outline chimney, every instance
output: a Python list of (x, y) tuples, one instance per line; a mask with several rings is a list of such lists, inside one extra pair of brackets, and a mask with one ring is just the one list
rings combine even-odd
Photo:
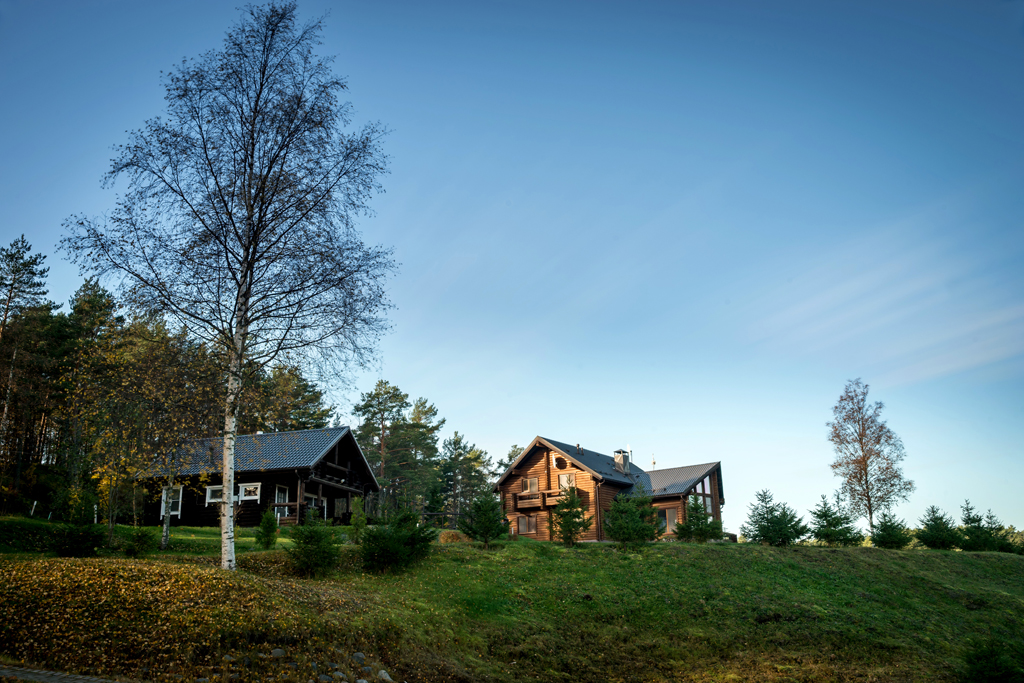
[(628, 450), (619, 449), (614, 451), (615, 469), (624, 474), (630, 474), (630, 454)]

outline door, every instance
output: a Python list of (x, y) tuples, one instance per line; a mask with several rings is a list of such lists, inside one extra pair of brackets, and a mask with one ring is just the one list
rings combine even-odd
[[(275, 493), (275, 503), (288, 503), (289, 494), (287, 486), (277, 485)], [(290, 516), (290, 508), (285, 506), (275, 508), (275, 515), (279, 518)]]

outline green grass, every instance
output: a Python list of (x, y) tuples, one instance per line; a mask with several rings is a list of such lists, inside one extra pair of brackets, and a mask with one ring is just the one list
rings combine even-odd
[[(293, 680), (308, 680), (303, 668), (335, 657), (332, 646), (347, 652), (361, 648), (387, 665), (396, 681), (709, 681), (956, 680), (971, 640), (995, 639), (1011, 651), (1024, 651), (1024, 556), (976, 553), (799, 547), (779, 549), (747, 545), (658, 544), (639, 554), (624, 554), (605, 544), (585, 544), (571, 551), (549, 543), (517, 541), (487, 552), (472, 544), (436, 545), (429, 560), (404, 574), (371, 575), (360, 571), (356, 549), (348, 545), (337, 574), (323, 581), (307, 581), (290, 576), (284, 552), (251, 553), (241, 559), (242, 570), (233, 577), (170, 555), (158, 561), (32, 559), (1, 563), (0, 646), (4, 654), (42, 665), (88, 663), (78, 669), (139, 675), (166, 670), (170, 650), (132, 646), (129, 656), (114, 648), (104, 669), (81, 654), (103, 650), (88, 644), (98, 634), (95, 619), (77, 629), (74, 618), (57, 621), (51, 638), (38, 608), (75, 586), (61, 577), (88, 568), (94, 587), (61, 604), (103, 604), (123, 628), (157, 642), (173, 641), (192, 672), (209, 676), (223, 652), (256, 657), (281, 642), (298, 661)], [(170, 611), (178, 600), (188, 602), (189, 630), (158, 611), (135, 616), (146, 603), (117, 604), (139, 594), (138, 586), (165, 598)], [(181, 531), (193, 542), (217, 542), (216, 530)]]

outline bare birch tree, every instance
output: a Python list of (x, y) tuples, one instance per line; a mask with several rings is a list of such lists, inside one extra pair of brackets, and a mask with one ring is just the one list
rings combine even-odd
[(389, 249), (364, 245), (353, 219), (368, 212), (368, 200), (381, 189), (379, 179), (388, 164), (380, 145), (385, 129), (374, 123), (348, 134), (352, 108), (338, 98), (348, 86), (331, 72), (331, 60), (314, 56), (321, 29), (320, 20), (299, 26), (294, 2), (247, 7), (240, 22), (229, 31), (222, 48), (181, 64), (165, 76), (167, 117), (150, 120), (119, 149), (106, 178), (107, 186), (126, 179), (127, 189), (107, 219), (69, 218), (64, 246), (83, 269), (114, 279), (135, 306), (164, 313), (222, 352), (225, 378), (223, 445), (222, 568), (234, 569), (234, 454), (239, 404), (248, 368), (260, 368), (280, 358), (338, 372), (369, 357), (386, 325), (387, 298), (383, 287), (394, 266)]
[(831, 467), (835, 475), (842, 478), (841, 493), (849, 502), (851, 512), (857, 517), (866, 516), (873, 531), (874, 513), (887, 511), (900, 500), (907, 500), (915, 487), (913, 482), (905, 478), (899, 465), (906, 455), (902, 442), (881, 417), (883, 402), (867, 403), (869, 386), (857, 379), (848, 381), (843, 393), (833, 408), (834, 420), (826, 424), (830, 430), (829, 438), (836, 452), (836, 458)]

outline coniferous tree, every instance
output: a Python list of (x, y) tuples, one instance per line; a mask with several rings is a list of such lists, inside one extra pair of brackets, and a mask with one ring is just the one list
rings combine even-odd
[(712, 519), (709, 515), (704, 504), (702, 496), (693, 495), (688, 501), (685, 512), (685, 519), (677, 522), (673, 531), (678, 540), (686, 542), (705, 543), (722, 539), (723, 533), (721, 521)]
[(500, 502), (492, 493), (486, 493), (474, 499), (471, 506), (458, 518), (458, 530), (476, 541), (484, 543), (485, 549), (489, 549), (489, 543), (499, 538), (507, 532), (508, 528)]
[(638, 549), (660, 537), (663, 531), (659, 522), (657, 511), (642, 484), (637, 484), (630, 495), (619, 494), (614, 498), (610, 507), (603, 520), (604, 530), (609, 539), (620, 544), (621, 549), (633, 548)]
[(591, 527), (593, 522), (593, 516), (586, 516), (586, 508), (576, 486), (570, 486), (565, 489), (563, 494), (553, 510), (551, 522), (554, 535), (567, 547), (573, 547)]
[(767, 489), (756, 493), (756, 502), (750, 504), (747, 522), (740, 529), (740, 533), (750, 542), (782, 547), (795, 543), (806, 536), (810, 530), (792, 508), (784, 503), (776, 503), (771, 493)]
[(488, 476), (489, 462), (485, 451), (468, 442), (463, 435), (456, 431), (452, 436), (443, 442), (439, 465), (439, 469), (445, 500), (446, 511), (456, 518), (471, 505), (473, 499), (491, 489)]
[(929, 549), (944, 550), (951, 550), (958, 547), (963, 540), (952, 519), (935, 506), (929, 506), (926, 510), (924, 515), (918, 522), (922, 525), (915, 533), (916, 538)]
[(810, 528), (812, 537), (817, 541), (825, 544), (830, 547), (860, 545), (865, 538), (857, 529), (852, 515), (843, 509), (841, 503), (837, 500), (833, 506), (823, 494), (819, 503), (811, 512)]
[(890, 513), (886, 512), (881, 514), (871, 537), (872, 545), (878, 548), (900, 550), (906, 547), (913, 540), (914, 536), (906, 527), (905, 521), (896, 517)]

